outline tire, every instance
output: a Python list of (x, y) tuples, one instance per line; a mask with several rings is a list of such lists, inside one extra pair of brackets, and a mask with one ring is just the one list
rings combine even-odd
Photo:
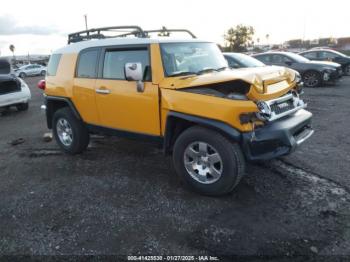
[[(204, 195), (217, 196), (226, 194), (232, 191), (239, 182), (243, 176), (245, 171), (245, 160), (239, 145), (231, 142), (219, 133), (209, 129), (198, 126), (194, 126), (184, 131), (177, 139), (174, 146), (173, 155), (173, 161), (176, 172), (184, 182), (197, 192)], [(202, 144), (202, 150), (205, 143), (208, 154), (203, 154), (200, 148)], [(215, 176), (212, 176), (210, 170), (215, 170)], [(195, 154), (191, 161), (190, 155)], [(194, 166), (201, 168), (193, 169)], [(200, 161), (204, 161), (198, 165), (197, 165)], [(202, 164), (204, 163), (204, 170)], [(217, 153), (219, 157), (215, 154)], [(219, 175), (221, 169), (221, 174)]]
[(46, 74), (46, 71), (42, 70), (44, 71), (41, 71), (40, 75), (43, 76), (47, 75)]
[(89, 134), (87, 129), (84, 123), (80, 120), (75, 117), (72, 112), (67, 106), (56, 111), (53, 116), (52, 122), (53, 134), (57, 143), (63, 151), (69, 154), (77, 154), (83, 152), (87, 147), (89, 143)]
[(304, 85), (307, 87), (316, 87), (321, 85), (322, 81), (320, 73), (319, 73), (316, 71), (308, 71), (304, 73), (303, 78)]
[(350, 76), (350, 64), (349, 64), (345, 66), (344, 71), (344, 75), (346, 76)]
[(20, 103), (22, 104), (17, 104), (16, 107), (18, 111), (27, 111), (29, 107), (29, 103)]
[(19, 75), (19, 77), (23, 79), (24, 78), (27, 76), (24, 72), (21, 72)]

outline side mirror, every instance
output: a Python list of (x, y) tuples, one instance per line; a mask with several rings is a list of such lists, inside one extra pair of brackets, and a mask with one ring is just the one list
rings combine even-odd
[(289, 66), (290, 66), (294, 63), (291, 61), (286, 61), (285, 64)]
[(126, 63), (124, 69), (125, 73), (125, 77), (127, 81), (136, 81), (137, 83), (137, 91), (140, 92), (144, 92), (143, 73), (142, 68), (142, 64), (140, 63)]

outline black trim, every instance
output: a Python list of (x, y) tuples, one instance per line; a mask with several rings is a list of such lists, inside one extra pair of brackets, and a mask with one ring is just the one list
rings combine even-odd
[(157, 143), (161, 144), (163, 142), (163, 138), (160, 136), (156, 136), (142, 133), (138, 133), (124, 130), (105, 127), (91, 124), (86, 124), (90, 133), (107, 135), (110, 136), (124, 137), (126, 138), (145, 141), (150, 142)]
[(247, 159), (251, 161), (256, 161), (269, 160), (280, 156), (287, 155), (294, 151), (298, 145), (297, 144), (297, 138), (300, 133), (306, 130), (312, 131), (311, 123), (312, 117), (312, 113), (302, 109), (292, 115), (280, 119), (266, 124), (262, 127), (256, 129), (254, 133), (252, 132), (242, 133), (242, 149), (244, 152)]
[(50, 130), (52, 127), (52, 119), (54, 111), (54, 105), (53, 105), (55, 101), (58, 101), (66, 103), (72, 111), (74, 115), (77, 119), (82, 120), (82, 119), (78, 111), (71, 100), (69, 98), (63, 97), (50, 96), (46, 96), (45, 95), (44, 100), (46, 107), (46, 111), (47, 125)]
[(216, 130), (226, 136), (230, 139), (236, 142), (241, 142), (241, 134), (238, 130), (227, 124), (223, 122), (211, 119), (186, 114), (172, 111), (167, 114), (166, 126), (164, 138), (164, 144), (163, 146), (165, 153), (169, 153), (172, 147), (173, 139), (172, 139), (175, 134), (176, 122), (180, 120), (184, 120), (193, 124), (197, 124), (203, 126)]

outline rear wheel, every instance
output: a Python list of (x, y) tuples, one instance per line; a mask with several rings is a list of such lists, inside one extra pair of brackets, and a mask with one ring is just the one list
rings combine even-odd
[(76, 118), (68, 107), (66, 107), (58, 110), (54, 113), (52, 126), (53, 128), (53, 134), (58, 145), (66, 152), (70, 154), (75, 154), (80, 153), (86, 149), (89, 143), (89, 134), (87, 129), (84, 123), (80, 120)]
[(29, 103), (20, 103), (22, 104), (17, 104), (16, 107), (18, 111), (24, 111), (28, 110), (29, 106)]
[(221, 195), (231, 192), (243, 176), (245, 168), (245, 161), (239, 145), (233, 143), (224, 137), (219, 133), (199, 126), (195, 126), (188, 129), (183, 132), (176, 141), (174, 146), (173, 159), (174, 165), (177, 172), (184, 181), (196, 191), (202, 194), (209, 195)]

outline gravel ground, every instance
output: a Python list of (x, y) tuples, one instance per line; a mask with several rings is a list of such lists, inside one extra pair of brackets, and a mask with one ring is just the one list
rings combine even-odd
[[(117, 138), (94, 137), (86, 153), (76, 156), (62, 154), (54, 142), (44, 142), (42, 137), (46, 131), (44, 114), (40, 110), (42, 95), (35, 85), (40, 78), (26, 78), (34, 96), (28, 112), (18, 112), (14, 109), (0, 111), (0, 255), (205, 255), (234, 256), (238, 258), (249, 258), (253, 261), (266, 258), (276, 261), (315, 259), (314, 261), (346, 260), (350, 258), (350, 183), (349, 170), (350, 166), (349, 137), (350, 123), (349, 119), (350, 77), (345, 77), (336, 87), (325, 87), (305, 90), (305, 99), (309, 104), (309, 109), (314, 115), (315, 134), (292, 155), (268, 162), (248, 166), (246, 175), (233, 194), (218, 198), (200, 196), (186, 189), (175, 175), (170, 158), (163, 156), (161, 151), (149, 144)], [(14, 146), (9, 142), (22, 137), (25, 143)], [(229, 260), (233, 258), (221, 257)]]

